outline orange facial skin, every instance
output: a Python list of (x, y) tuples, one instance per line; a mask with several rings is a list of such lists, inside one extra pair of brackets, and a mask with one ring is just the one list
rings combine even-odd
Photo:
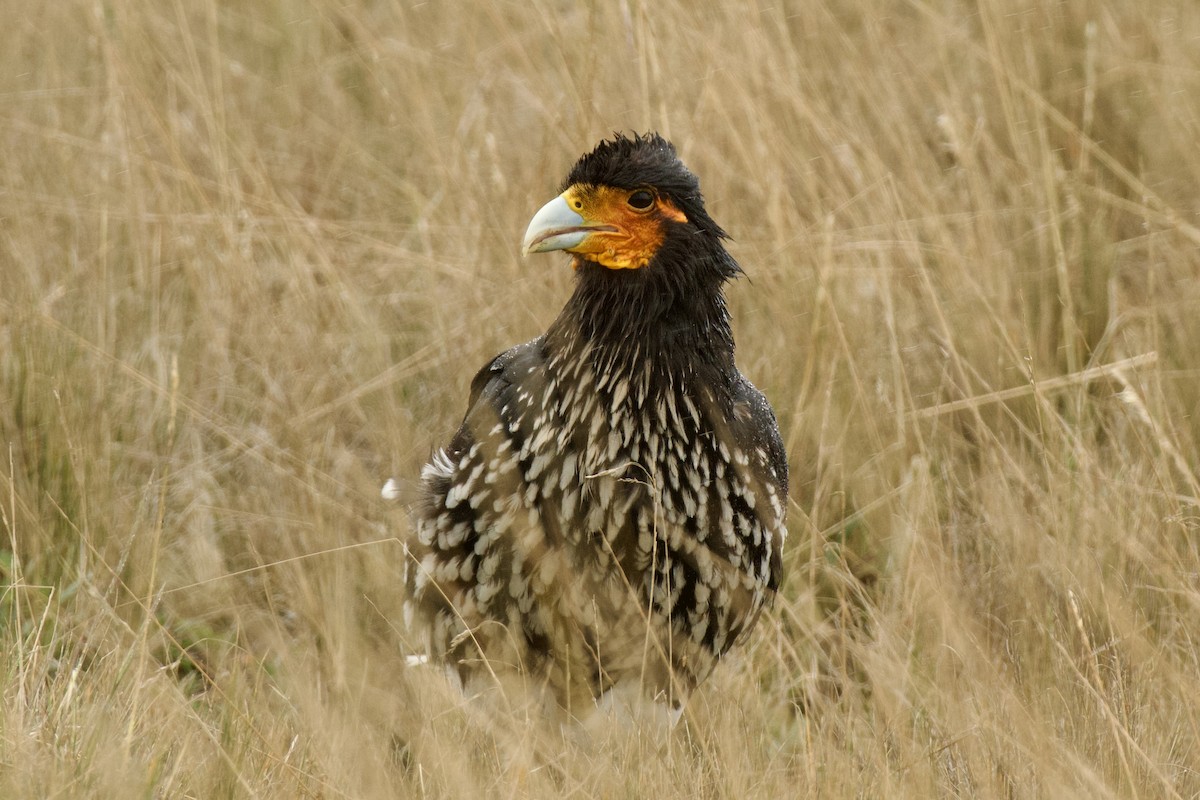
[(561, 195), (570, 208), (584, 218), (590, 226), (598, 226), (578, 244), (566, 250), (610, 269), (637, 269), (646, 266), (654, 256), (665, 239), (667, 222), (687, 223), (687, 217), (667, 199), (659, 196), (651, 189), (621, 189), (613, 187), (575, 184)]

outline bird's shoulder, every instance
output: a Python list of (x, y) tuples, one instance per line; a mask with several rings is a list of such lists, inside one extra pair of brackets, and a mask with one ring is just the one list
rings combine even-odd
[(532, 380), (530, 376), (539, 373), (545, 361), (544, 336), (528, 342), (514, 346), (496, 356), (479, 370), (472, 379), (467, 407), (461, 426), (446, 448), (449, 455), (454, 458), (467, 450), (480, 436), (508, 414), (517, 414), (514, 401), (514, 388), (525, 387), (527, 395)]
[(763, 393), (749, 380), (739, 372), (733, 382), (733, 423), (739, 440), (752, 449), (759, 449), (765, 453), (769, 476), (782, 497), (788, 493), (788, 467), (785, 448), (783, 444), (775, 414)]
[(479, 404), (481, 400), (493, 402), (501, 397), (509, 387), (522, 383), (525, 377), (540, 367), (545, 362), (544, 335), (528, 342), (511, 347), (495, 357), (477, 372), (471, 383), (468, 405), (468, 412)]

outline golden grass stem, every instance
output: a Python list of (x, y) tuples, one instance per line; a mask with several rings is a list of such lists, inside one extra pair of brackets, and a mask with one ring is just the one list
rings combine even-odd
[(1033, 395), (1040, 395), (1090, 383), (1106, 378), (1120, 380), (1123, 370), (1143, 368), (1157, 363), (1158, 357), (1156, 352), (1149, 352), (1107, 364), (1088, 368), (1075, 373), (1054, 378), (1031, 381), (1028, 385), (1006, 389), (914, 410), (909, 417), (914, 420), (928, 419), (964, 410), (972, 410), (996, 403), (1000, 403)]

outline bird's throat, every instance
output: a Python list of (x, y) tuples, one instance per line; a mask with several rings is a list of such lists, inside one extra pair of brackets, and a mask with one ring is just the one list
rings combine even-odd
[(575, 291), (545, 336), (547, 347), (565, 358), (590, 359), (597, 371), (610, 371), (630, 376), (654, 375), (654, 383), (668, 385), (701, 381), (727, 374), (734, 365), (734, 345), (729, 316), (719, 284), (704, 291), (668, 291), (645, 275), (632, 272), (614, 273), (596, 265), (582, 266)]

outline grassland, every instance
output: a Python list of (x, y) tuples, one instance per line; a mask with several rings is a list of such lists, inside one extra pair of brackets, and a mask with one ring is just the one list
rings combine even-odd
[[(108, 0), (0, 4), (0, 797), (773, 797), (1188, 798), (1200, 795), (1200, 18), (1185, 0), (746, 2), (706, 10), (680, 2), (388, 3)], [(472, 372), (499, 349), (540, 333), (571, 290), (571, 273), (557, 258), (521, 259), (517, 241), (577, 154), (614, 129), (663, 131), (696, 172), (749, 277), (730, 289), (742, 367), (776, 406), (793, 470), (786, 589), (749, 646), (719, 669), (666, 743), (625, 728), (582, 741), (501, 706), (467, 702), (437, 675), (405, 667), (398, 578), (406, 517), (377, 496), (386, 476), (411, 477), (458, 423)]]

